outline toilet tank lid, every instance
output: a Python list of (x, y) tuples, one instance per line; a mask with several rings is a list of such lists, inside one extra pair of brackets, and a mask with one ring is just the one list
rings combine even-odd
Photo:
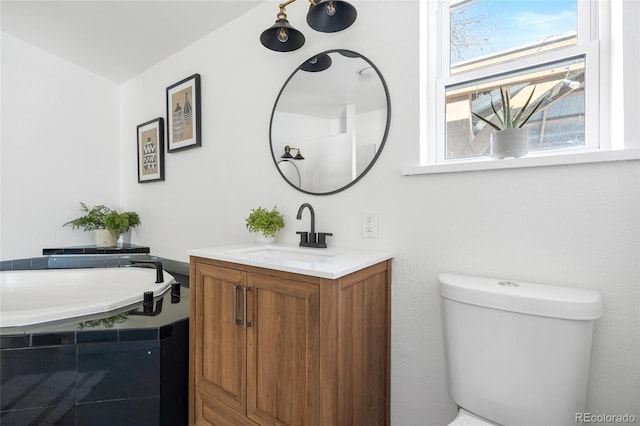
[(441, 297), (460, 302), (484, 307), (540, 316), (578, 320), (591, 320), (599, 318), (602, 314), (602, 300), (600, 294), (595, 290), (505, 280), (501, 279), (443, 273), (439, 275)]

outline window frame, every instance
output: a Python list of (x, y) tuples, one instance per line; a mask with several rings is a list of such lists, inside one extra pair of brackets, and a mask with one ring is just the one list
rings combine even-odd
[[(611, 6), (609, 1), (587, 0), (577, 0), (578, 21), (577, 40), (575, 45), (543, 52), (500, 64), (487, 66), (480, 69), (449, 75), (449, 0), (420, 0), (420, 116), (420, 141), (418, 165), (405, 168), (403, 174), (414, 174), (551, 165), (634, 159), (639, 157), (637, 149), (625, 149), (624, 142), (615, 142), (612, 117), (618, 117), (623, 122), (623, 115), (618, 115), (610, 94), (611, 70), (602, 64), (608, 64), (610, 60), (610, 37), (614, 30), (611, 25)], [(520, 71), (533, 66), (545, 64), (584, 55), (587, 79), (585, 90), (585, 146), (577, 148), (548, 150), (530, 153), (523, 158), (502, 160), (495, 160), (488, 157), (477, 157), (453, 159), (445, 159), (446, 129), (445, 112), (446, 106), (445, 93), (447, 87), (503, 74), (509, 70)]]

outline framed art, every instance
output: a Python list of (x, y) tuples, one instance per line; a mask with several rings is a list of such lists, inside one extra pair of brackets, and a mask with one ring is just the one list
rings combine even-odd
[(144, 123), (137, 126), (137, 154), (138, 182), (141, 183), (164, 180), (164, 119), (160, 117)]
[(201, 146), (200, 103), (200, 74), (195, 74), (166, 88), (167, 127), (167, 135), (168, 139), (167, 148), (169, 152)]

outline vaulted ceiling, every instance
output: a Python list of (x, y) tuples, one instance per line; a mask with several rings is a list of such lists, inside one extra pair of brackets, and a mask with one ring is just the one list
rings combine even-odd
[(1, 0), (0, 5), (1, 27), (2, 31), (78, 65), (117, 83), (124, 82), (165, 58), (181, 50), (221, 26), (235, 19), (260, 4), (263, 0), (163, 1), (132, 0), (128, 1), (11, 1)]

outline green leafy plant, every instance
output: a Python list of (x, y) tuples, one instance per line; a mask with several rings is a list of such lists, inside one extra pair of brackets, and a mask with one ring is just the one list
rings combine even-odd
[(70, 226), (74, 229), (80, 228), (86, 231), (90, 231), (98, 229), (106, 229), (115, 235), (118, 236), (141, 223), (138, 213), (132, 212), (128, 212), (118, 213), (117, 210), (101, 205), (90, 208), (85, 204), (81, 202), (81, 209), (85, 214), (62, 225), (64, 226)]
[(527, 100), (519, 112), (515, 112), (511, 105), (511, 98), (509, 89), (500, 88), (501, 102), (502, 108), (499, 114), (491, 97), (491, 107), (498, 121), (496, 124), (490, 120), (472, 112), (473, 115), (496, 130), (501, 130), (513, 128), (522, 128), (539, 109), (543, 103), (548, 98), (548, 94), (542, 97), (538, 103), (532, 108), (526, 116), (524, 115), (534, 95), (536, 86), (535, 85)]
[(246, 227), (251, 232), (261, 232), (266, 237), (274, 237), (278, 231), (283, 228), (285, 224), (283, 215), (277, 210), (277, 206), (273, 206), (275, 207), (270, 211), (261, 207), (252, 210), (248, 217), (246, 219)]

